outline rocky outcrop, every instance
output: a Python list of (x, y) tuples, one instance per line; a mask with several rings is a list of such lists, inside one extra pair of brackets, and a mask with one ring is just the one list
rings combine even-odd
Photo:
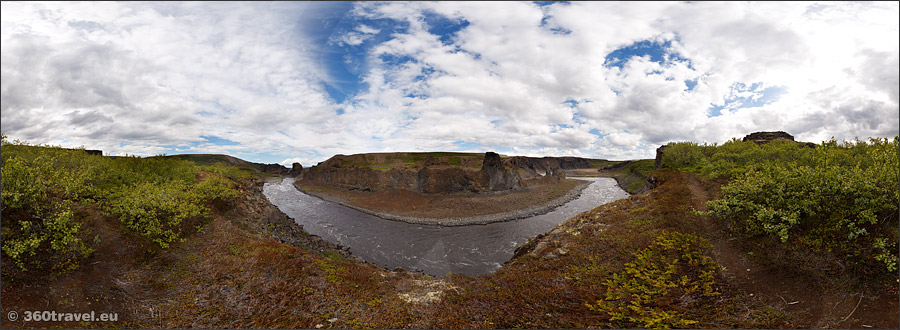
[(259, 164), (258, 168), (260, 172), (283, 176), (297, 177), (302, 174), (303, 168), (301, 164), (294, 162), (291, 168), (288, 168), (279, 164)]
[(483, 183), (483, 187), (485, 191), (504, 191), (521, 189), (521, 180), (515, 168), (510, 166), (509, 162), (504, 162), (499, 155), (493, 152), (487, 152), (482, 165), (481, 172)]
[(298, 176), (302, 174), (303, 167), (300, 163), (294, 162), (289, 172), (288, 173), (289, 176), (293, 176), (294, 177)]
[(497, 154), (489, 151), (485, 156), (480, 169), (452, 166), (445, 161), (430, 157), (420, 164), (409, 168), (374, 169), (366, 164), (357, 162), (359, 157), (339, 155), (308, 169), (304, 170), (298, 179), (298, 183), (306, 182), (327, 185), (351, 190), (378, 191), (393, 189), (401, 189), (424, 193), (490, 192), (516, 190), (522, 187), (521, 180), (515, 168)]
[(656, 149), (656, 155), (654, 163), (654, 167), (655, 169), (659, 169), (661, 167), (662, 163), (662, 155), (666, 147), (664, 144)]
[(584, 169), (593, 167), (587, 159), (576, 157), (544, 157), (540, 158), (532, 157), (517, 156), (509, 158), (514, 167), (522, 169), (532, 175), (545, 175), (552, 170)]
[(453, 193), (469, 191), (476, 192), (480, 190), (477, 182), (473, 180), (473, 176), (468, 173), (461, 168), (452, 167), (425, 166), (417, 172), (417, 186), (415, 191), (426, 193)]
[(806, 147), (815, 148), (815, 144), (810, 142), (801, 142), (795, 141), (793, 136), (783, 131), (776, 131), (772, 132), (754, 132), (746, 136), (741, 140), (744, 142), (751, 141), (757, 144), (763, 144), (768, 143), (772, 141), (785, 141), (794, 142), (798, 143), (801, 147)]
[(261, 172), (278, 175), (284, 176), (289, 175), (291, 170), (284, 166), (279, 164), (259, 164), (259, 171)]
[(794, 141), (794, 137), (786, 132), (780, 131), (776, 131), (774, 132), (755, 132), (750, 134), (746, 136), (742, 139), (743, 142), (752, 141), (758, 144), (768, 143), (770, 141), (775, 140)]
[(525, 187), (539, 186), (540, 185), (557, 184), (566, 178), (565, 172), (561, 169), (552, 168), (542, 175), (528, 177), (520, 174), (522, 177), (522, 185)]

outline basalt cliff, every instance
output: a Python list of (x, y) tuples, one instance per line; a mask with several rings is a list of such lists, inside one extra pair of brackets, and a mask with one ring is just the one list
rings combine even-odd
[(530, 186), (558, 183), (565, 178), (564, 169), (591, 168), (590, 160), (574, 157), (548, 157), (538, 158), (517, 156), (511, 157), (503, 157), (493, 151), (481, 154), (447, 153), (406, 153), (338, 155), (305, 170), (297, 179), (298, 184), (310, 183), (352, 190), (371, 191), (381, 191), (395, 189), (407, 190), (422, 193), (459, 193), (464, 192), (483, 193), (521, 190)]

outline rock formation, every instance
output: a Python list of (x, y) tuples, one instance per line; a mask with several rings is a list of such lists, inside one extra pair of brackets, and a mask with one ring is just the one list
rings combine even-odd
[(412, 167), (383, 169), (377, 170), (364, 163), (362, 158), (353, 155), (349, 156), (337, 155), (326, 161), (303, 171), (298, 180), (318, 184), (322, 184), (352, 190), (375, 191), (394, 189), (401, 189), (424, 193), (489, 192), (515, 190), (522, 187), (520, 178), (516, 169), (496, 153), (487, 152), (480, 169), (455, 166), (450, 165), (445, 161), (430, 156), (421, 163)]
[(292, 162), (292, 167), (288, 173), (289, 176), (295, 176), (293, 177), (300, 176), (302, 173), (303, 168), (300, 163), (294, 162), (293, 164)]
[(483, 185), (485, 191), (500, 191), (515, 190), (521, 188), (521, 179), (518, 174), (515, 167), (509, 166), (509, 162), (504, 163), (498, 154), (491, 152), (487, 152), (484, 159), (481, 170)]
[(544, 157), (540, 158), (519, 156), (514, 157), (510, 157), (510, 161), (514, 167), (522, 169), (533, 175), (544, 175), (555, 169), (560, 170), (592, 168), (590, 163), (587, 159), (576, 157)]
[(796, 142), (802, 147), (804, 146), (814, 148), (816, 144), (809, 142), (799, 142), (795, 141), (793, 136), (783, 131), (765, 132), (754, 132), (746, 136), (741, 140), (744, 142), (750, 141), (754, 142), (758, 144), (763, 144), (768, 143), (772, 141), (783, 141)]
[(261, 172), (284, 176), (289, 174), (291, 170), (286, 167), (279, 164), (260, 164), (259, 169)]
[(659, 169), (661, 167), (662, 163), (662, 155), (666, 147), (664, 144), (656, 149), (656, 157), (654, 163), (654, 167), (655, 169)]
[(762, 144), (767, 143), (773, 140), (794, 141), (794, 137), (786, 132), (780, 131), (776, 131), (774, 132), (754, 132), (750, 134), (745, 136), (742, 140), (743, 142), (752, 141), (758, 144)]

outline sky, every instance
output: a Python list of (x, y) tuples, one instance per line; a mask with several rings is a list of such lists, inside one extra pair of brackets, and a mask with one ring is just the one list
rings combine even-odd
[(256, 162), (313, 165), (336, 154), (406, 151), (498, 152), (506, 155), (591, 157), (615, 160), (653, 158), (657, 146), (673, 141), (720, 143), (757, 131), (786, 131), (802, 142), (900, 135), (898, 96), (900, 87), (900, 13), (897, 2), (350, 2), (2, 2), (2, 131), (10, 140), (103, 150), (106, 155), (146, 155), (219, 152)]

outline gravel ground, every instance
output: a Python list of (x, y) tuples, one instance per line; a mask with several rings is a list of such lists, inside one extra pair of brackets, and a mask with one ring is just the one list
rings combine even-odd
[(324, 200), (334, 202), (385, 219), (418, 224), (433, 224), (445, 226), (455, 226), (492, 223), (529, 217), (546, 213), (578, 197), (591, 181), (570, 179), (560, 184), (534, 187), (521, 191), (498, 194), (459, 194), (441, 195), (416, 193), (407, 191), (369, 192), (350, 191), (318, 186), (314, 187), (295, 185), (301, 191)]

